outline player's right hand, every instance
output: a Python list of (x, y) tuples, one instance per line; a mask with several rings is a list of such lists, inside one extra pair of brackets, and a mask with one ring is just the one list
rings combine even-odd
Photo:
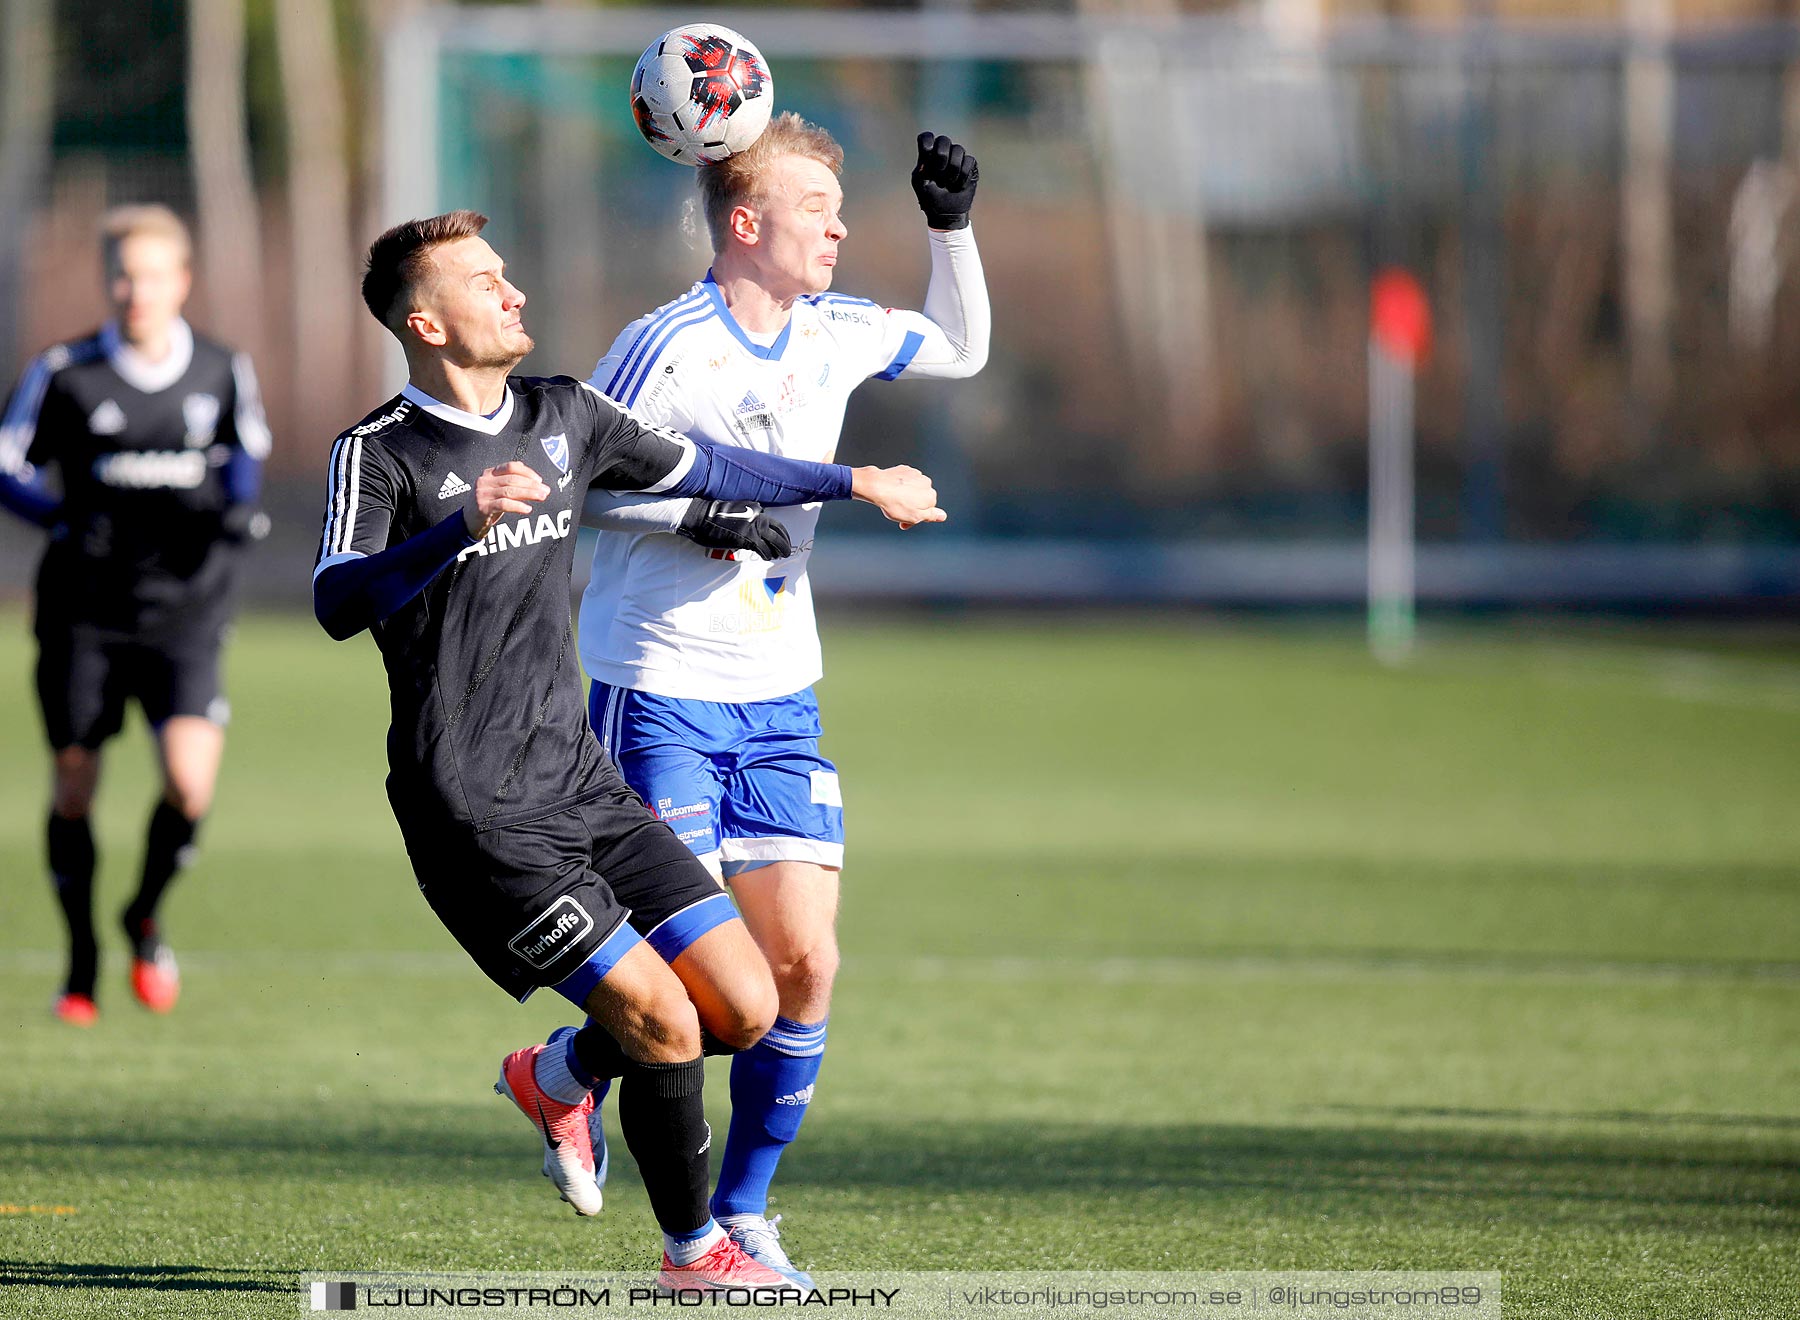
[[(791, 539), (785, 527), (769, 515), (761, 504), (747, 501), (720, 501), (695, 496), (677, 529), (678, 534), (709, 550), (731, 552), (749, 552), (771, 562), (784, 558), (792, 551)], [(725, 558), (729, 555), (714, 555), (713, 558)]]
[(472, 537), (481, 538), (508, 514), (530, 514), (533, 504), (550, 496), (550, 488), (532, 467), (522, 462), (515, 460), (486, 470), (478, 477), (463, 510), (466, 525)]
[(909, 466), (878, 468), (870, 466), (852, 469), (852, 494), (854, 498), (875, 504), (885, 516), (906, 529), (923, 522), (944, 522), (948, 515), (936, 505), (937, 493), (932, 482), (925, 474)]

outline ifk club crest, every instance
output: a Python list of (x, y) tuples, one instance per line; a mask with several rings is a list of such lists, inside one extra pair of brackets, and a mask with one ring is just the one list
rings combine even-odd
[(186, 395), (182, 405), (187, 447), (198, 448), (210, 443), (215, 434), (221, 410), (220, 399), (213, 394), (196, 392)]
[(541, 443), (550, 461), (557, 467), (558, 471), (567, 474), (569, 467), (569, 450), (566, 434), (559, 434), (541, 438)]

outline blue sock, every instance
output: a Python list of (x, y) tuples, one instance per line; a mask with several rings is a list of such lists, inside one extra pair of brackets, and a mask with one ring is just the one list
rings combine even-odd
[(732, 1117), (711, 1207), (716, 1218), (748, 1213), (765, 1214), (768, 1190), (784, 1148), (796, 1137), (814, 1092), (826, 1042), (826, 1021), (806, 1025), (779, 1016), (770, 1031), (755, 1045), (733, 1058), (731, 1074)]

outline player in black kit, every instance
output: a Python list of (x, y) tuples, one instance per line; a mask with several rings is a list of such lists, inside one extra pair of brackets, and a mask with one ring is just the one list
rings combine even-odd
[(665, 1236), (661, 1281), (670, 1288), (785, 1287), (785, 1279), (744, 1256), (709, 1217), (707, 1131), (701, 1102), (702, 1048), (743, 1049), (767, 1031), (777, 1009), (767, 963), (710, 874), (626, 786), (589, 731), (568, 597), (578, 515), (589, 486), (779, 504), (858, 497), (905, 525), (942, 519), (931, 483), (916, 471), (802, 463), (735, 448), (717, 450), (641, 423), (593, 389), (567, 377), (536, 379), (508, 375), (533, 346), (521, 323), (524, 296), (506, 279), (501, 260), (479, 235), (486, 218), (465, 210), (397, 226), (372, 244), (362, 291), (371, 311), (403, 344), (409, 385), (334, 444), (314, 594), (319, 621), (337, 639), (371, 628), (391, 684), (388, 793), (424, 898), (485, 973), (517, 998), (549, 986), (589, 1013), (587, 1024), (506, 1056), (498, 1084), (541, 1133), (545, 1172), (581, 1215), (602, 1208), (587, 1123), (598, 1078), (621, 1076), (620, 1121)]
[(0, 504), (50, 530), (36, 581), (37, 689), (54, 764), (53, 802), (47, 828), (49, 864), (69, 933), (70, 966), (54, 1011), (65, 1022), (86, 1026), (96, 1018), (97, 945), (91, 916), (95, 850), (89, 819), (104, 743), (120, 729), (126, 701), (135, 698), (156, 734), (163, 790), (150, 819), (139, 889), (121, 917), (133, 954), (132, 983), (137, 999), (156, 1012), (172, 1009), (179, 993), (178, 967), (157, 929), (158, 902), (190, 855), (199, 823), (211, 805), (228, 713), (219, 678), (220, 649), (232, 615), (241, 548), (258, 520), (256, 498), (270, 439), (248, 358), (194, 334), (180, 315), (190, 287), (188, 231), (163, 207), (136, 206), (110, 212), (102, 226), (102, 255), (115, 318), (90, 336), (53, 346), (32, 361), (0, 418)]

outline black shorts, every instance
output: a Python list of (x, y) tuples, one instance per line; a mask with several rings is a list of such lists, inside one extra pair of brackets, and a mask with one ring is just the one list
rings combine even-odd
[(670, 962), (709, 929), (737, 916), (727, 895), (690, 850), (620, 780), (615, 791), (532, 821), (480, 832), (465, 826), (412, 824), (397, 810), (419, 887), (444, 925), (492, 981), (521, 1001), (539, 987), (553, 987), (577, 1004), (640, 938)]
[(40, 629), (36, 684), (48, 740), (55, 751), (72, 746), (96, 749), (121, 730), (127, 700), (136, 700), (153, 728), (176, 716), (197, 716), (224, 727), (229, 718), (229, 706), (220, 687), (221, 628), (167, 644), (109, 637), (80, 627)]

